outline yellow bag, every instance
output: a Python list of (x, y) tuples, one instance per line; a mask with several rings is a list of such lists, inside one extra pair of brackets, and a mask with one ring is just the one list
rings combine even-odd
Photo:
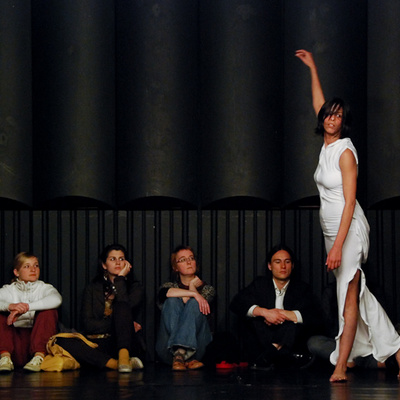
[(47, 343), (46, 347), (48, 354), (44, 359), (41, 365), (41, 370), (46, 371), (53, 371), (74, 370), (80, 368), (80, 365), (76, 359), (68, 352), (56, 343), (57, 337), (68, 338), (72, 338), (79, 339), (83, 341), (89, 346), (93, 348), (97, 347), (98, 345), (86, 339), (82, 334), (78, 333), (60, 333), (51, 337)]

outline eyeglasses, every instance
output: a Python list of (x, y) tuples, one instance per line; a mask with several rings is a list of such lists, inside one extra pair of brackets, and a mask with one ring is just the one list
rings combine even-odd
[(176, 262), (179, 263), (190, 263), (194, 261), (195, 261), (195, 257), (194, 256), (191, 256), (187, 257), (183, 257), (177, 260)]

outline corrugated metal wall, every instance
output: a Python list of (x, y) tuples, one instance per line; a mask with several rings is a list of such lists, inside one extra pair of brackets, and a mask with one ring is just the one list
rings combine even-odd
[[(154, 342), (157, 329), (157, 311), (155, 301), (157, 289), (170, 275), (169, 257), (171, 249), (181, 243), (191, 244), (196, 250), (200, 259), (203, 278), (217, 288), (216, 327), (217, 331), (234, 330), (236, 321), (228, 309), (229, 302), (234, 294), (259, 274), (264, 274), (266, 254), (271, 246), (283, 240), (294, 249), (300, 260), (296, 270), (302, 279), (312, 284), (316, 294), (320, 294), (325, 284), (332, 278), (325, 273), (324, 262), (325, 256), (317, 209), (300, 209), (294, 210), (244, 211), (106, 211), (90, 210), (68, 211), (0, 211), (0, 284), (8, 282), (13, 258), (17, 252), (30, 250), (39, 256), (42, 278), (56, 286), (63, 295), (63, 304), (61, 308), (61, 318), (65, 326), (79, 328), (79, 312), (81, 295), (85, 285), (95, 275), (98, 255), (105, 245), (114, 242), (119, 242), (127, 246), (136, 278), (142, 282), (146, 290), (144, 324), (150, 359), (154, 358)], [(371, 247), (369, 261), (365, 268), (368, 280), (371, 284), (381, 286), (385, 293), (389, 314), (394, 321), (400, 321), (400, 295), (399, 286), (400, 276), (396, 268), (400, 258), (399, 240), (400, 232), (400, 211), (381, 210), (367, 212), (371, 227)]]

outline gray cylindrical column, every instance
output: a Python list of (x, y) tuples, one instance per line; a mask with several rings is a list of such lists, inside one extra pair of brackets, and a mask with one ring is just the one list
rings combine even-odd
[(0, 186), (1, 203), (9, 207), (32, 206), (32, 90), (31, 41), (31, 2), (27, 0), (17, 1), (5, 0), (0, 3), (0, 22), (1, 30), (0, 51)]
[(117, 122), (118, 206), (123, 207), (167, 208), (180, 206), (192, 208), (197, 207), (198, 199), (197, 171), (198, 145), (198, 114), (197, 110), (198, 74), (198, 37), (197, 2), (185, 0), (166, 0), (161, 2), (116, 1), (117, 7)]
[[(34, 101), (35, 205), (57, 205), (60, 200), (72, 198), (71, 205), (113, 205), (115, 194), (115, 57), (114, 8), (113, 2), (92, 0), (57, 0), (50, 2), (33, 2), (32, 14), (33, 28), (33, 95)], [(68, 205), (68, 201), (62, 205)]]
[(399, 131), (400, 121), (400, 49), (399, 45), (400, 37), (400, 2), (394, 2), (389, 0), (369, 1), (368, 40), (368, 110), (366, 117), (368, 124), (368, 204), (375, 207), (394, 208), (400, 208), (400, 164), (398, 160), (400, 149), (400, 135)]
[(310, 77), (309, 69), (294, 56), (296, 49), (306, 49), (313, 52), (326, 99), (336, 96), (340, 97), (349, 103), (353, 114), (353, 130), (352, 139), (358, 151), (360, 162), (360, 168), (358, 198), (362, 200), (365, 196), (366, 158), (366, 120), (365, 116), (366, 98), (367, 2), (360, 0), (354, 1), (340, 0), (333, 2), (322, 2), (318, 0), (299, 1), (293, 0), (285, 0), (285, 115), (285, 144), (284, 149), (285, 171), (284, 177), (285, 191), (285, 204), (318, 205), (317, 193), (313, 177), (323, 139), (313, 134), (317, 121), (312, 105)]
[(280, 194), (282, 166), (282, 113), (283, 95), (282, 84), (283, 74), (282, 67), (281, 2), (252, 0), (244, 2), (236, 0), (204, 0), (200, 3), (201, 53), (201, 116), (202, 120), (201, 129), (202, 152), (201, 156), (202, 186), (202, 206), (207, 207), (238, 207), (243, 208), (268, 207), (272, 204), (279, 204), (281, 200)]

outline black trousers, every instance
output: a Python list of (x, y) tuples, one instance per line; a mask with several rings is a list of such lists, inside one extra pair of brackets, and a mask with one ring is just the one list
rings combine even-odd
[(113, 304), (112, 323), (112, 329), (111, 336), (103, 339), (88, 339), (98, 345), (97, 349), (87, 345), (81, 340), (73, 338), (57, 338), (57, 343), (67, 351), (82, 365), (86, 364), (102, 368), (106, 365), (107, 361), (112, 358), (118, 358), (118, 351), (123, 348), (128, 348), (130, 356), (136, 356), (143, 357), (143, 345), (138, 334), (135, 333), (134, 328), (131, 311), (128, 303), (122, 302), (116, 302)]
[[(306, 349), (307, 337), (303, 324), (296, 324), (287, 320), (283, 324), (275, 325), (267, 325), (262, 318), (252, 318), (246, 319), (244, 335), (245, 348), (250, 362), (256, 362), (258, 358), (262, 357), (267, 361), (274, 362), (276, 358), (281, 355), (291, 353), (297, 351), (301, 352)], [(273, 343), (283, 347), (279, 352), (273, 344)]]

